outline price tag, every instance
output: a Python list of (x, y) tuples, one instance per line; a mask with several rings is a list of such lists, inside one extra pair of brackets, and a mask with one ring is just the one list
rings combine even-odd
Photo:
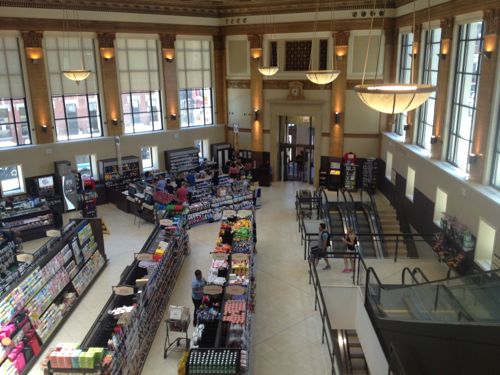
[(145, 253), (138, 253), (140, 254), (136, 254), (136, 259), (139, 261), (148, 261), (153, 260), (153, 254)]
[(240, 253), (234, 253), (236, 254), (232, 254), (231, 257), (233, 261), (241, 262), (242, 261), (247, 261), (248, 259), (248, 254)]
[(231, 285), (226, 287), (226, 293), (232, 295), (241, 295), (245, 294), (246, 290), (246, 288), (242, 286), (238, 285)]
[(212, 258), (215, 260), (227, 260), (228, 256), (226, 253), (212, 253)]
[(113, 290), (116, 295), (125, 296), (129, 296), (134, 294), (134, 288), (129, 286), (116, 286), (112, 288), (114, 289)]
[(222, 294), (223, 289), (222, 286), (214, 285), (208, 285), (203, 288), (203, 293), (209, 295), (218, 295)]

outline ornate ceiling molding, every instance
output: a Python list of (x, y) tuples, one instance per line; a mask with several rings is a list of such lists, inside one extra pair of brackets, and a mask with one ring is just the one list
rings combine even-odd
[[(228, 17), (278, 13), (311, 12), (311, 3), (303, 0), (246, 0), (243, 4), (242, 0), (192, 0), (188, 2), (176, 0), (79, 0), (71, 4), (63, 0), (0, 0), (0, 6), (48, 9), (72, 9), (111, 12), (120, 12), (179, 15), (223, 18)], [(336, 10), (354, 10), (371, 8), (374, 3), (370, 0), (336, 0)], [(319, 11), (331, 11), (331, 0), (319, 0)], [(398, 3), (405, 4), (407, 0), (388, 0), (386, 8), (394, 8)], [(383, 8), (385, 0), (377, 0), (376, 8)]]
[(484, 11), (484, 17), (486, 29), (485, 34), (498, 34), (499, 30), (500, 18), (500, 8), (495, 8), (497, 9), (489, 9)]

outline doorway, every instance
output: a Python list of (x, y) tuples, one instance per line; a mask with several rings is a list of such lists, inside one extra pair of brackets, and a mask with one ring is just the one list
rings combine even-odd
[(279, 148), (278, 163), (280, 180), (285, 181), (300, 181), (312, 184), (314, 179), (314, 149), (315, 133), (313, 123), (313, 117), (309, 116), (279, 116)]

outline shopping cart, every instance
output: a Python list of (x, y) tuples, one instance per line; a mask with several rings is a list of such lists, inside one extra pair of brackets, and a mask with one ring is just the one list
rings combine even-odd
[[(166, 325), (166, 337), (164, 347), (164, 358), (167, 358), (169, 352), (173, 351), (181, 347), (181, 342), (185, 340), (185, 346), (183, 350), (188, 350), (189, 348), (190, 341), (188, 337), (188, 330), (190, 322), (190, 312), (188, 307), (180, 306), (170, 305), (168, 311), (168, 317), (165, 321)], [(185, 333), (185, 337), (178, 337), (171, 341), (170, 336), (170, 332), (174, 332)]]

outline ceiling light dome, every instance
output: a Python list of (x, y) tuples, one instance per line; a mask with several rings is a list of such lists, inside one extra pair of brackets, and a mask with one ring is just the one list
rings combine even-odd
[(82, 69), (75, 69), (73, 70), (64, 70), (63, 73), (65, 77), (77, 83), (78, 84), (90, 76), (91, 72), (90, 70)]
[(262, 75), (267, 76), (272, 76), (278, 72), (279, 68), (276, 66), (262, 66), (257, 68)]
[(373, 109), (380, 112), (390, 114), (395, 114), (409, 111), (418, 107), (428, 99), (432, 93), (436, 91), (436, 87), (429, 84), (396, 84), (391, 83), (387, 84), (367, 84), (354, 86), (354, 90), (362, 101), (368, 106)]
[(321, 85), (327, 84), (332, 82), (338, 77), (341, 72), (340, 70), (311, 70), (306, 72), (306, 77), (312, 82), (316, 84)]

